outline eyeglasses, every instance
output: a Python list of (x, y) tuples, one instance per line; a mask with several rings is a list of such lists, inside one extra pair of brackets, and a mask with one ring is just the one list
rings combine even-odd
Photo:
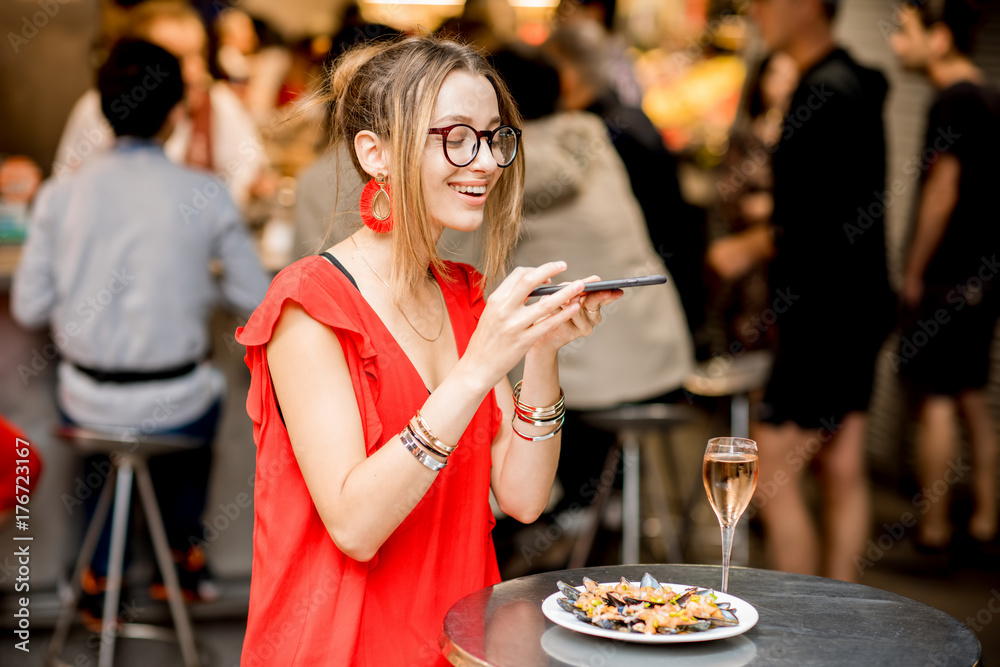
[(445, 127), (428, 129), (428, 135), (442, 135), (442, 145), (446, 159), (455, 167), (466, 167), (474, 161), (479, 151), (481, 139), (485, 138), (497, 165), (502, 168), (511, 165), (517, 154), (521, 130), (508, 125), (502, 125), (496, 129), (479, 131), (466, 124), (457, 124)]

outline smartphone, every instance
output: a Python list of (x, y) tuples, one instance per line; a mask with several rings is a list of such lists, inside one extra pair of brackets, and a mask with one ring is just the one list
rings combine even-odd
[[(650, 285), (662, 284), (667, 282), (667, 277), (663, 275), (649, 275), (623, 279), (597, 281), (586, 283), (584, 292), (588, 292), (618, 289)], [(566, 286), (559, 284), (547, 284), (539, 287), (532, 291), (529, 296), (533, 297), (546, 295), (554, 293)]]

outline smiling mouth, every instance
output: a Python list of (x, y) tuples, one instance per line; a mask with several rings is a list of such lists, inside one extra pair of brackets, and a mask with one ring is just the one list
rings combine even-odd
[(450, 185), (452, 189), (460, 193), (472, 196), (481, 196), (485, 195), (487, 189), (485, 185), (479, 186), (472, 186)]

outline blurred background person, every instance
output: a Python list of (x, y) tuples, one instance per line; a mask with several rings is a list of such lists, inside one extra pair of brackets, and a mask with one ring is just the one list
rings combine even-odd
[[(779, 51), (764, 57), (749, 85), (741, 112), (730, 134), (728, 151), (718, 169), (715, 187), (718, 197), (708, 216), (709, 237), (716, 239), (761, 225), (769, 226), (773, 211), (773, 179), (771, 156), (781, 137), (783, 119), (798, 81), (798, 70), (795, 61), (785, 53)], [(732, 281), (710, 281), (704, 325), (697, 333), (698, 344), (706, 346), (711, 355), (728, 354), (736, 341), (741, 351), (771, 349), (776, 345), (777, 327), (763, 322), (761, 316), (770, 306), (766, 263), (758, 263), (740, 278)]]
[[(670, 273), (650, 244), (640, 206), (631, 190), (626, 169), (612, 146), (601, 118), (586, 111), (556, 112), (559, 78), (555, 70), (534, 57), (518, 58), (510, 54), (496, 61), (525, 119), (523, 134), (526, 170), (523, 228), (513, 256), (515, 266), (539, 266), (557, 256), (566, 258), (568, 280), (596, 274), (606, 279), (629, 276)], [(665, 285), (626, 290), (618, 302), (605, 308), (604, 321), (599, 325), (600, 335), (581, 344), (569, 345), (560, 352), (560, 375), (568, 411), (564, 428), (572, 446), (561, 455), (557, 474), (563, 494), (553, 513), (588, 506), (594, 497), (593, 479), (599, 477), (610, 448), (615, 445), (615, 434), (590, 428), (581, 419), (584, 411), (609, 408), (625, 403), (677, 401), (681, 385), (693, 368), (693, 345), (672, 275)], [(514, 381), (520, 378), (520, 366), (510, 373)]]
[(328, 61), (328, 65), (345, 51), (355, 44), (376, 39), (398, 36), (400, 32), (394, 28), (380, 23), (367, 21), (362, 17), (359, 5), (355, 0), (351, 0), (344, 5), (338, 24), (340, 28), (332, 35)]
[[(323, 129), (318, 147), (319, 157), (298, 174), (294, 216), (294, 233), (291, 256), (297, 259), (344, 240), (361, 226), (362, 220), (357, 207), (352, 205), (360, 196), (364, 183), (358, 175), (347, 147), (333, 141), (329, 130), (333, 108), (324, 108), (320, 125)], [(382, 24), (365, 22), (356, 2), (348, 2), (340, 19), (340, 27), (332, 39), (324, 67), (328, 70), (333, 67), (340, 56), (354, 45), (374, 40), (389, 39), (399, 35), (399, 31)], [(329, 81), (329, 76), (323, 76), (322, 81)]]
[[(268, 163), (258, 137), (257, 128), (246, 108), (226, 82), (213, 80), (209, 73), (206, 29), (198, 12), (182, 0), (149, 0), (136, 6), (128, 12), (122, 35), (108, 35), (110, 43), (120, 36), (147, 40), (168, 50), (181, 61), (186, 94), (183, 114), (178, 120), (176, 129), (165, 146), (167, 154), (175, 162), (214, 173), (225, 183), (232, 198), (242, 207), (248, 203), (253, 185)], [(99, 92), (90, 88), (76, 103), (66, 123), (54, 160), (53, 172), (57, 177), (73, 172), (114, 144), (114, 134), (101, 112)]]
[(439, 36), (471, 44), (485, 54), (493, 54), (502, 50), (516, 41), (515, 14), (508, 0), (466, 0), (461, 15), (445, 21), (437, 31)]
[[(151, 458), (150, 469), (182, 588), (191, 601), (217, 596), (205, 565), (200, 518), (205, 505), (212, 457), (211, 449), (225, 389), (224, 378), (209, 360), (208, 319), (217, 300), (242, 313), (249, 313), (261, 300), (268, 287), (236, 206), (218, 182), (206, 174), (173, 163), (165, 156), (164, 143), (183, 114), (181, 63), (167, 51), (146, 41), (119, 41), (97, 74), (100, 107), (117, 136), (113, 146), (66, 178), (45, 182), (34, 204), (25, 247), (15, 277), (11, 304), (14, 317), (25, 328), (50, 327), (67, 335), (54, 337), (59, 347), (58, 404), (64, 423), (137, 437), (155, 433), (183, 434), (202, 442), (197, 449)], [(110, 538), (109, 516), (90, 567), (85, 574), (81, 609), (90, 628), (99, 627)], [(150, 70), (163, 77), (133, 109), (126, 108), (121, 101), (148, 80)], [(192, 191), (219, 193), (205, 199), (205, 206), (190, 216), (183, 211)], [(222, 261), (221, 283), (217, 284), (209, 269), (211, 259)], [(92, 515), (99, 492), (87, 497), (88, 515)], [(162, 586), (154, 581), (153, 598), (166, 599)], [(100, 457), (90, 457), (85, 467), (101, 466)]]
[(606, 38), (607, 43), (602, 50), (606, 65), (609, 85), (623, 104), (636, 107), (642, 103), (642, 90), (635, 75), (634, 64), (627, 51), (627, 43), (615, 31), (617, 0), (560, 0), (553, 18), (553, 26), (555, 30), (564, 25), (578, 24), (587, 24), (598, 28)]
[[(773, 159), (774, 203), (771, 226), (761, 225), (711, 244), (707, 262), (723, 279), (737, 279), (758, 262), (774, 255), (770, 267), (771, 307), (777, 314), (779, 342), (775, 363), (750, 436), (760, 443), (760, 466), (767, 476), (788, 476), (760, 506), (771, 564), (777, 569), (854, 580), (859, 574), (852, 559), (862, 552), (869, 533), (871, 510), (864, 454), (866, 413), (872, 391), (876, 356), (891, 325), (892, 298), (886, 265), (884, 209), (877, 198), (885, 192), (885, 145), (882, 111), (888, 85), (881, 73), (861, 66), (833, 41), (831, 26), (838, 4), (822, 0), (755, 0), (750, 11), (769, 50), (787, 52), (795, 61), (801, 73)], [(813, 458), (819, 458), (823, 498), (823, 537), (821, 541), (801, 487), (802, 474)]]
[(695, 330), (701, 322), (705, 299), (701, 270), (705, 248), (704, 222), (700, 212), (687, 204), (681, 194), (676, 158), (665, 146), (659, 132), (640, 107), (624, 102), (612, 86), (608, 38), (604, 29), (594, 21), (568, 21), (556, 27), (545, 46), (559, 72), (560, 104), (562, 109), (588, 111), (602, 118), (611, 141), (627, 171), (632, 193), (639, 204), (653, 248), (676, 279), (675, 287), (683, 303), (688, 323)]
[[(995, 427), (984, 392), (990, 364), (990, 350), (1000, 305), (994, 278), (1000, 269), (995, 254), (1000, 248), (1000, 227), (995, 210), (995, 188), (1000, 175), (1000, 92), (969, 59), (978, 13), (966, 0), (949, 0), (931, 3), (906, 3), (897, 12), (899, 28), (890, 41), (903, 66), (926, 76), (937, 91), (926, 124), (925, 157), (932, 156), (922, 174), (919, 206), (905, 267), (901, 345), (892, 365), (913, 389), (918, 399), (919, 427), (917, 455), (919, 482), (925, 487), (945, 478), (957, 454), (956, 406), (967, 424), (973, 455), (972, 489), (975, 503), (967, 527), (972, 539), (989, 543), (997, 534), (996, 483), (997, 443)], [(946, 549), (952, 537), (950, 507), (946, 497), (930, 505), (920, 519), (918, 544), (929, 549)]]
[(246, 106), (258, 127), (266, 127), (273, 119), (282, 82), (291, 65), (291, 55), (280, 36), (263, 20), (254, 18), (240, 9), (228, 8), (219, 13), (214, 25), (219, 45), (216, 61), (221, 75)]

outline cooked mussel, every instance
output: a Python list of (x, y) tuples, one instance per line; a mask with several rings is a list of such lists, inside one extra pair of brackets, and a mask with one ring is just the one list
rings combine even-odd
[(574, 587), (570, 586), (562, 581), (557, 581), (557, 589), (570, 600), (574, 601), (578, 599), (580, 595), (580, 591)]
[(705, 594), (711, 592), (707, 589), (698, 589), (697, 587), (693, 587), (683, 593), (674, 603), (682, 607), (689, 601), (692, 596)]
[(712, 627), (712, 622), (708, 620), (699, 620), (697, 623), (681, 626), (685, 631), (699, 632), (707, 630)]
[(620, 597), (613, 592), (609, 592), (606, 594), (606, 598), (610, 604), (620, 609), (626, 606), (626, 602)]
[(589, 623), (591, 620), (583, 609), (577, 607), (569, 600), (565, 598), (560, 598), (556, 601), (562, 609), (573, 614), (580, 620)]

